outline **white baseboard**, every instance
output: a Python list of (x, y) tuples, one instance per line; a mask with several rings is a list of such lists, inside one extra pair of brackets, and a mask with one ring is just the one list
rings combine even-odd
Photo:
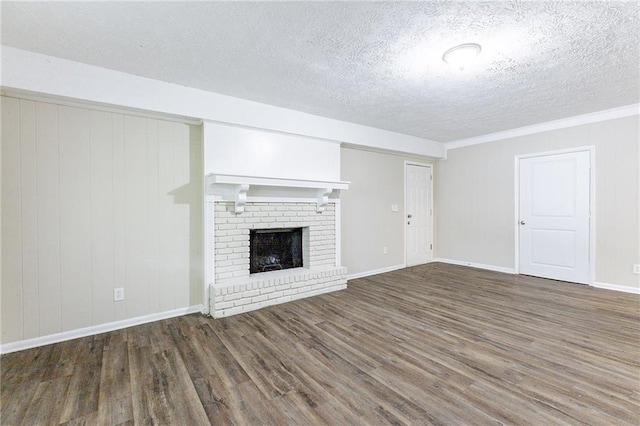
[(640, 287), (623, 286), (623, 285), (614, 284), (599, 282), (593, 282), (592, 286), (598, 288), (611, 290), (623, 292), (636, 294), (640, 294)]
[(491, 265), (482, 264), (471, 262), (461, 261), (443, 258), (435, 258), (434, 261), (444, 263), (462, 266), (467, 266), (482, 269), (510, 274), (515, 274), (516, 272), (514, 268), (510, 268)]
[(380, 274), (389, 272), (401, 269), (407, 267), (403, 264), (399, 264), (401, 265), (396, 265), (388, 267), (368, 271), (347, 275), (347, 280), (351, 280)]
[(35, 338), (12, 342), (0, 345), (0, 354), (3, 354), (46, 345), (88, 336), (126, 328), (133, 326), (152, 322), (164, 319), (176, 317), (203, 311), (203, 305), (196, 305), (188, 307), (176, 309), (168, 311), (146, 315), (134, 318), (68, 331)]

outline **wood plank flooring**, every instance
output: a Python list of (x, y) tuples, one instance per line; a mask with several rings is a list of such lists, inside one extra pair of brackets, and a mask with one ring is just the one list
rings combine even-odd
[(6, 425), (60, 424), (295, 425), (328, 424), (344, 425), (367, 424), (501, 424), (524, 425), (587, 424), (591, 425), (640, 424), (640, 296), (592, 288), (574, 284), (435, 263), (348, 282), (349, 289), (219, 320), (191, 315), (1, 356), (1, 424)]

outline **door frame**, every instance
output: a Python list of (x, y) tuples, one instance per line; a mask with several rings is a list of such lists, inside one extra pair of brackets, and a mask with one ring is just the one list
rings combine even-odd
[(426, 167), (430, 169), (430, 174), (431, 178), (430, 183), (430, 203), (432, 212), (429, 223), (430, 231), (430, 244), (432, 248), (431, 251), (431, 258), (427, 263), (434, 262), (435, 256), (433, 255), (435, 250), (434, 243), (434, 229), (433, 225), (434, 221), (434, 215), (435, 207), (433, 203), (434, 197), (433, 189), (434, 175), (434, 165), (429, 163), (424, 163), (405, 159), (403, 169), (403, 179), (404, 183), (403, 190), (403, 239), (404, 267), (407, 267), (407, 227), (406, 223), (407, 207), (407, 198), (406, 194), (407, 188), (407, 166), (411, 165), (416, 166)]
[(515, 179), (514, 192), (514, 199), (515, 203), (514, 210), (515, 214), (514, 219), (514, 241), (515, 245), (514, 249), (515, 257), (514, 270), (516, 274), (520, 274), (519, 267), (520, 254), (519, 249), (520, 240), (519, 235), (520, 200), (519, 191), (520, 181), (519, 177), (520, 173), (520, 160), (530, 158), (572, 153), (589, 152), (590, 158), (589, 205), (590, 212), (589, 235), (589, 260), (588, 285), (592, 286), (595, 279), (595, 262), (596, 202), (596, 177), (595, 168), (596, 164), (595, 157), (595, 146), (580, 147), (549, 151), (518, 155), (515, 156), (515, 160), (514, 175)]

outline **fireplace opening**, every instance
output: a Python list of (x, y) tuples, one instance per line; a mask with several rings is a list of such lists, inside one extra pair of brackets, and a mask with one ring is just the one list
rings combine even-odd
[(262, 229), (250, 231), (250, 274), (259, 273), (285, 269), (303, 267), (302, 234), (302, 228), (284, 228), (282, 229)]

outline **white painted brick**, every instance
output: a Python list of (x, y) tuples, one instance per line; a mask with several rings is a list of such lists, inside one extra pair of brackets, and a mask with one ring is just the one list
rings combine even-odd
[(264, 286), (262, 287), (264, 288), (260, 289), (260, 294), (269, 294), (274, 292), (276, 290), (272, 287)]
[(225, 272), (223, 273), (216, 273), (217, 280), (219, 280), (233, 277), (233, 273), (229, 272)]
[(226, 302), (227, 301), (234, 301), (239, 299), (242, 298), (242, 294), (238, 292), (230, 292), (226, 295), (225, 295), (223, 300)]
[(257, 289), (253, 290), (245, 291), (243, 294), (244, 299), (245, 298), (250, 298), (256, 296), (258, 296), (260, 293), (261, 292)]
[(260, 208), (261, 211), (264, 212), (275, 211), (275, 207), (273, 206), (266, 205), (262, 205)]
[(264, 295), (260, 295), (252, 297), (251, 300), (252, 303), (262, 302), (269, 299), (269, 295), (267, 294), (262, 294)]
[(252, 299), (243, 297), (239, 299), (238, 299), (233, 302), (234, 304), (234, 306), (239, 306), (246, 305), (250, 304), (251, 300)]
[(236, 225), (234, 224), (219, 224), (221, 225), (216, 225), (216, 228), (220, 230), (225, 230), (236, 229)]
[(249, 276), (249, 271), (239, 270), (238, 271), (234, 271), (232, 274), (233, 277), (236, 277)]
[(220, 273), (220, 274), (228, 272), (233, 272), (237, 270), (237, 267), (233, 265), (229, 266), (225, 266), (217, 268), (216, 269), (216, 273)]
[(279, 298), (283, 297), (284, 293), (283, 291), (276, 291), (272, 293), (271, 292), (269, 299), (271, 300), (275, 300)]
[(280, 284), (275, 287), (277, 291), (281, 291), (286, 290), (290, 288), (291, 288), (290, 284)]
[(235, 307), (227, 309), (224, 310), (224, 316), (230, 316), (238, 314), (244, 312), (244, 306), (237, 306), (239, 307)]
[(285, 303), (291, 301), (291, 296), (282, 296), (276, 299), (275, 298), (275, 303), (278, 304)]
[(214, 303), (214, 307), (216, 310), (220, 309), (224, 309), (228, 308), (233, 307), (235, 302), (233, 301), (229, 301), (227, 302), (216, 302)]

